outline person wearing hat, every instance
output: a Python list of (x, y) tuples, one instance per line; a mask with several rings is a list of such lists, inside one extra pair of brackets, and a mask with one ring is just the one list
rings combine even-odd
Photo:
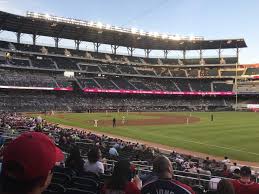
[(249, 167), (245, 166), (243, 166), (240, 170), (240, 179), (239, 179), (232, 181), (233, 186), (235, 191), (235, 194), (258, 194), (259, 192), (259, 184), (258, 184), (251, 180), (251, 169)]
[(7, 145), (3, 152), (3, 160), (1, 176), (1, 181), (0, 194), (41, 194), (49, 185), (51, 181), (53, 173), (53, 169), (56, 163), (64, 160), (64, 156), (62, 152), (53, 142), (48, 136), (42, 133), (36, 132), (28, 132), (24, 133), (14, 140)]
[(141, 190), (141, 194), (154, 194), (161, 193), (165, 194), (165, 193), (186, 194), (194, 194), (195, 192), (188, 186), (180, 182), (173, 179), (173, 168), (170, 160), (166, 157), (161, 155), (156, 158), (153, 163), (153, 172), (157, 177), (144, 185)]

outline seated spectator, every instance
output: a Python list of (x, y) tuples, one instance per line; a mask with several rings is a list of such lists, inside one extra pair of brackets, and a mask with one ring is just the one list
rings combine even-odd
[(234, 185), (235, 194), (258, 194), (259, 192), (259, 184), (256, 183), (251, 180), (251, 169), (249, 167), (245, 166), (243, 166), (240, 170), (240, 179), (239, 179), (232, 181), (233, 187)]
[(221, 180), (221, 178), (215, 177), (214, 177), (210, 179), (209, 182), (209, 190), (212, 191), (216, 191), (217, 189), (218, 184)]
[(53, 173), (52, 172), (54, 167), (56, 163), (62, 161), (64, 158), (62, 151), (58, 148), (55, 145), (47, 136), (41, 133), (35, 132), (29, 132), (21, 135), (13, 141), (7, 145), (8, 146), (4, 149), (3, 158), (3, 163), (1, 175), (1, 189), (0, 193), (5, 194), (40, 194), (47, 188), (51, 181)]
[(190, 169), (189, 167), (188, 172), (193, 173), (197, 173), (198, 172), (196, 166), (192, 163), (190, 163), (189, 165)]
[(230, 172), (232, 173), (237, 169), (241, 170), (240, 169), (240, 167), (236, 165), (238, 164), (236, 163), (235, 161), (231, 167), (230, 165)]
[(230, 173), (226, 164), (224, 164), (223, 169), (221, 173), (221, 176), (224, 177), (230, 177), (231, 173)]
[(115, 193), (132, 194), (140, 194), (141, 185), (141, 181), (140, 180), (138, 177), (135, 177), (133, 181), (131, 181), (132, 175), (130, 168), (130, 164), (127, 160), (123, 160), (118, 162), (117, 162), (114, 168), (114, 170), (112, 176), (104, 186), (102, 190), (102, 194), (111, 194)]
[(218, 183), (217, 190), (217, 194), (235, 194), (233, 186), (228, 180), (224, 179), (223, 179)]
[(89, 172), (91, 172), (97, 174), (104, 174), (104, 166), (102, 162), (100, 162), (102, 155), (100, 149), (96, 147), (96, 148), (91, 149), (88, 154), (87, 157), (88, 155), (88, 160), (85, 162), (84, 167), (84, 171)]
[(232, 177), (231, 178), (235, 179), (239, 179), (240, 177), (240, 169), (235, 169), (233, 173), (232, 172)]
[(109, 150), (109, 152), (110, 156), (115, 157), (119, 156), (119, 155), (115, 147), (111, 147)]
[(173, 168), (171, 162), (167, 157), (163, 156), (159, 156), (154, 160), (153, 165), (153, 171), (157, 176), (159, 178), (150, 182), (145, 185), (144, 186), (141, 191), (142, 194), (148, 194), (167, 193), (188, 194), (194, 194), (195, 192), (188, 186), (180, 182), (173, 179), (172, 180), (173, 174)]
[(66, 161), (65, 160), (65, 165), (68, 169), (69, 168), (74, 171), (78, 174), (78, 173), (83, 172), (84, 168), (84, 161), (81, 156), (80, 153), (80, 151), (78, 147), (77, 146), (73, 146), (70, 151), (70, 153)]

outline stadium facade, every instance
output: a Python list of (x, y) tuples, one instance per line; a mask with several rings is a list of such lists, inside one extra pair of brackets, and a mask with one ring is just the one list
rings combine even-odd
[[(15, 33), (17, 39), (13, 41), (6, 41), (5, 37), (1, 37), (0, 46), (0, 109), (7, 111), (80, 111), (116, 109), (131, 110), (208, 110), (230, 110), (238, 103), (238, 98), (248, 104), (254, 104), (257, 100), (255, 94), (259, 93), (259, 85), (257, 81), (259, 73), (259, 65), (253, 64), (247, 65), (239, 64), (239, 57), (240, 49), (247, 47), (244, 39), (233, 39), (207, 40), (202, 37), (190, 37), (146, 32), (135, 29), (128, 29), (92, 22), (70, 19), (31, 12), (24, 16), (16, 15), (0, 11), (0, 30)], [(45, 46), (37, 44), (37, 39), (40, 36), (52, 37), (56, 46)], [(61, 48), (60, 39), (67, 39), (74, 40), (75, 49)], [(95, 51), (91, 51), (79, 48), (82, 42), (90, 42), (94, 45)], [(23, 34), (31, 34), (32, 40), (30, 44), (25, 44), (20, 41)], [(110, 45), (112, 53), (101, 53), (99, 49), (102, 44)], [(153, 50), (162, 52), (164, 57), (158, 58), (150, 57)], [(174, 58), (169, 58), (169, 52), (182, 52), (182, 57)], [(188, 58), (186, 53), (196, 51), (200, 54), (197, 58)], [(142, 49), (146, 57), (139, 57), (135, 55), (135, 49)], [(204, 55), (207, 50), (214, 50), (218, 55), (213, 57)], [(128, 55), (122, 55), (117, 52), (120, 47), (127, 48)], [(224, 56), (224, 50), (233, 50), (233, 56)]]

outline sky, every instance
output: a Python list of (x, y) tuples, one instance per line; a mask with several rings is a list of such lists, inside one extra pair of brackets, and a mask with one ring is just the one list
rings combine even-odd
[[(51, 15), (80, 19), (90, 21), (99, 21), (105, 24), (109, 24), (124, 27), (141, 29), (150, 32), (155, 32), (173, 34), (202, 36), (206, 39), (217, 39), (240, 38), (244, 38), (249, 48), (242, 49), (240, 53), (240, 63), (259, 63), (259, 10), (259, 0), (168, 0), (79, 0), (0, 0), (0, 10), (21, 15), (25, 15), (27, 11), (31, 11), (43, 13), (47, 13)], [(235, 54), (234, 50), (226, 51), (226, 55)], [(0, 37), (3, 35), (0, 32)], [(214, 55), (218, 54), (215, 51)]]

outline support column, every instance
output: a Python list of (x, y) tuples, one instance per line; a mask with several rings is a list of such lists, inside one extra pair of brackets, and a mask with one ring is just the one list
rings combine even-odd
[(218, 52), (219, 56), (219, 60), (221, 60), (222, 49), (220, 47)]
[(99, 48), (101, 44), (97, 42), (92, 44), (94, 44), (94, 50), (98, 53), (99, 52)]
[(164, 58), (167, 59), (169, 51), (168, 50), (164, 50)]
[(240, 51), (238, 47), (236, 49), (237, 64), (239, 64), (239, 53)]
[(203, 50), (201, 48), (199, 53), (200, 55), (200, 60), (204, 59), (203, 58)]
[(74, 40), (75, 44), (76, 51), (77, 50), (79, 50), (79, 48), (81, 41), (79, 40)]
[(127, 47), (128, 53), (128, 55), (133, 56), (133, 51), (134, 53), (135, 48), (131, 47)]
[(183, 58), (185, 61), (186, 57), (186, 50), (183, 50)]
[(21, 36), (21, 32), (17, 32), (16, 34), (17, 38), (17, 43), (20, 43)]
[(145, 53), (145, 57), (149, 58), (149, 55), (151, 51), (151, 49), (144, 49)]
[(56, 48), (58, 48), (60, 40), (60, 38), (58, 37), (54, 37), (55, 45)]
[(117, 49), (120, 47), (117, 45), (111, 45), (112, 54), (116, 54), (117, 53)]
[(36, 45), (36, 41), (38, 37), (37, 34), (34, 34), (32, 35), (33, 45)]

